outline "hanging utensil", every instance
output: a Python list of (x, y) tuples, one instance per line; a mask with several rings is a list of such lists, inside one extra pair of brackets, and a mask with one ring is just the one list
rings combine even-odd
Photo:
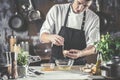
[(9, 23), (9, 27), (17, 32), (22, 32), (26, 31), (28, 27), (28, 23), (27, 18), (23, 15), (24, 14), (20, 12), (19, 8), (18, 4), (19, 5), (18, 1), (16, 0), (14, 0), (16, 10), (14, 14), (9, 20), (8, 25)]
[(8, 22), (10, 28), (16, 31), (17, 32), (22, 32), (27, 30), (27, 26), (28, 26), (27, 22), (23, 17), (23, 16), (19, 14), (17, 14), (13, 15), (9, 20), (9, 24)]

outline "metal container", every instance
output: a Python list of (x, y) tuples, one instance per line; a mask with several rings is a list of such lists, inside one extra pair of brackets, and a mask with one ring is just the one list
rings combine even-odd
[(118, 56), (114, 56), (111, 61), (112, 62), (105, 65), (107, 66), (101, 66), (101, 70), (105, 70), (106, 72), (106, 76), (104, 77), (108, 77), (114, 79), (120, 79), (120, 57)]

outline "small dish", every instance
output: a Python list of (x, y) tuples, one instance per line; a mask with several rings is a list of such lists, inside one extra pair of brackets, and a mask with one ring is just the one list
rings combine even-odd
[(41, 66), (41, 70), (44, 71), (53, 71), (55, 67), (55, 64), (53, 63), (42, 63)]

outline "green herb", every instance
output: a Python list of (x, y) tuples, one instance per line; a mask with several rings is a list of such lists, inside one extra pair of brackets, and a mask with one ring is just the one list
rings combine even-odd
[(27, 65), (28, 63), (28, 52), (26, 52), (23, 50), (21, 50), (19, 54), (18, 52), (17, 64), (20, 66)]
[(115, 55), (119, 56), (120, 54), (120, 37), (118, 37), (112, 38), (110, 34), (108, 33), (104, 35), (101, 35), (101, 38), (99, 42), (95, 43), (97, 51), (101, 52), (103, 60), (106, 61), (107, 61), (111, 60), (112, 56), (117, 56)]

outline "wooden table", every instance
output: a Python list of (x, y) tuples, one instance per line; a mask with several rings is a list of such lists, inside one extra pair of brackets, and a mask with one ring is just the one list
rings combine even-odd
[(99, 79), (105, 79), (103, 77), (99, 76), (92, 76), (91, 74), (83, 72), (82, 73), (79, 69), (80, 66), (73, 66), (71, 70), (66, 71), (62, 71), (58, 70), (55, 66), (55, 70), (53, 71), (41, 71), (41, 67), (39, 66), (32, 66), (34, 67), (29, 67), (35, 69), (37, 71), (39, 71), (45, 74), (37, 75), (33, 74), (35, 73), (29, 74), (28, 75), (28, 76), (24, 78), (19, 78), (16, 80), (83, 80), (88, 79), (86, 80), (90, 79), (88, 80)]

